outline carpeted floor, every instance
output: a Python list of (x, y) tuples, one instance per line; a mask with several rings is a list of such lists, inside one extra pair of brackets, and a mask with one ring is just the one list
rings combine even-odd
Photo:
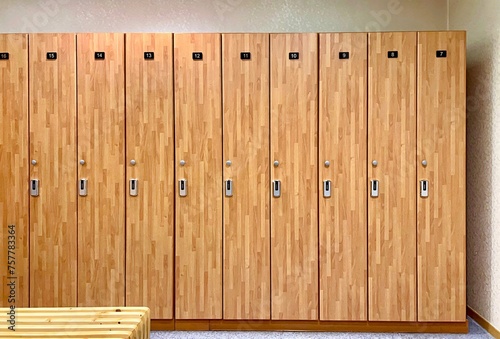
[(422, 338), (430, 339), (431, 338), (470, 339), (475, 338), (479, 339), (494, 338), (490, 335), (472, 319), (468, 317), (469, 323), (469, 333), (457, 335), (447, 334), (401, 334), (359, 333), (305, 332), (252, 332), (248, 331), (232, 332), (227, 331), (193, 332), (187, 332), (179, 331), (175, 332), (163, 331), (152, 332), (150, 339), (157, 339), (178, 338), (189, 339), (199, 339), (203, 338), (216, 339), (267, 339), (271, 338), (290, 339), (319, 339), (328, 338), (351, 339), (364, 339), (413, 338), (417, 339)]

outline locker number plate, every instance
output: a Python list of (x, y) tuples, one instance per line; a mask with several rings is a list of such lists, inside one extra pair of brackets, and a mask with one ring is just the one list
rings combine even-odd
[(250, 60), (251, 58), (251, 53), (249, 52), (241, 52), (240, 55), (241, 60)]
[(203, 53), (201, 52), (193, 52), (192, 55), (193, 60), (202, 60), (203, 58)]
[(5, 53), (4, 51), (4, 53), (0, 53), (0, 60), (9, 60), (9, 53)]
[(447, 56), (447, 51), (445, 50), (437, 50), (436, 53), (436, 57), (439, 58), (446, 58)]
[(154, 52), (144, 52), (144, 59), (147, 60), (154, 60)]
[(95, 59), (98, 60), (104, 60), (105, 58), (105, 52), (95, 52)]
[(289, 55), (289, 59), (291, 60), (295, 60), (299, 59), (299, 52), (290, 52)]
[(388, 58), (398, 58), (398, 51), (389, 51), (388, 54)]
[(46, 56), (47, 58), (47, 60), (56, 60), (57, 58), (57, 53), (55, 52), (48, 52)]
[(339, 52), (339, 59), (349, 59), (349, 52)]

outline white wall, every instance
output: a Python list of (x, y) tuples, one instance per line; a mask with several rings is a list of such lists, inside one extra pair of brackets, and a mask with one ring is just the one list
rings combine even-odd
[(418, 30), (435, 30), (446, 29), (446, 0), (282, 0), (278, 1), (264, 0), (102, 0), (0, 0), (0, 32), (159, 32), (272, 32), (295, 31), (300, 32), (345, 31)]
[(467, 295), (468, 305), (489, 321), (495, 328), (500, 329), (500, 0), (450, 0), (450, 29), (466, 29), (468, 34), (467, 65), (467, 211)]

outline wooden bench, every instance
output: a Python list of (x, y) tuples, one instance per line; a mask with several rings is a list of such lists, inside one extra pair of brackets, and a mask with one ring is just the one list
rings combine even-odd
[(67, 308), (15, 308), (15, 331), (9, 329), (12, 310), (8, 308), (0, 308), (0, 338), (120, 338), (148, 339), (150, 335), (150, 310), (146, 307), (71, 307)]

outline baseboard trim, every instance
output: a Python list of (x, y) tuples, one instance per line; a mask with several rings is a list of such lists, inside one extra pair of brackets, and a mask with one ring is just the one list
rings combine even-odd
[(478, 313), (473, 309), (471, 307), (467, 306), (467, 315), (471, 317), (474, 320), (489, 333), (495, 338), (500, 339), (500, 331), (497, 329)]
[(380, 333), (385, 332), (420, 333), (468, 333), (468, 321), (462, 322), (376, 322), (354, 321), (350, 322), (334, 321), (314, 321), (260, 320), (158, 320), (152, 319), (150, 328), (154, 331), (170, 331), (174, 330), (181, 331), (273, 331), (313, 331), (344, 332), (371, 332)]

